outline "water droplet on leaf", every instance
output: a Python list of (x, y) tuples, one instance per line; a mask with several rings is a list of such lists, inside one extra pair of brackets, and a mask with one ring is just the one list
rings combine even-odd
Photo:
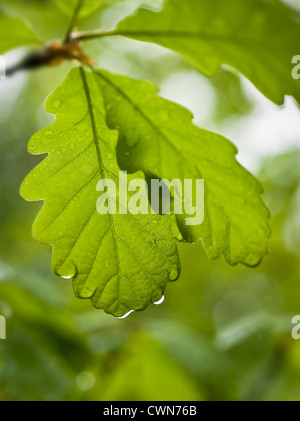
[(59, 108), (61, 106), (62, 102), (60, 99), (55, 99), (51, 104), (52, 107), (55, 108)]
[(165, 298), (163, 294), (161, 298), (159, 298), (161, 299), (155, 302), (153, 302), (153, 304), (158, 305), (159, 305), (163, 303)]
[(128, 317), (133, 311), (134, 313), (134, 310), (130, 310), (130, 311), (123, 315), (124, 316), (117, 317), (117, 319), (124, 319)]

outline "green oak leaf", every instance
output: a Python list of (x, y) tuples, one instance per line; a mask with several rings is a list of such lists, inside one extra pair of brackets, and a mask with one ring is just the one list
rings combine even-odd
[[(116, 156), (117, 133), (108, 129), (105, 120), (105, 113), (102, 96), (93, 74), (78, 68), (72, 70), (66, 80), (50, 97), (47, 102), (47, 110), (56, 116), (56, 120), (49, 126), (32, 137), (29, 144), (29, 151), (33, 154), (49, 153), (47, 157), (27, 176), (21, 187), (21, 195), (27, 200), (44, 200), (44, 204), (33, 226), (33, 235), (39, 241), (53, 245), (53, 259), (52, 263), (54, 272), (64, 277), (72, 277), (74, 290), (77, 297), (91, 299), (93, 305), (119, 317), (132, 310), (141, 310), (151, 303), (160, 299), (164, 292), (167, 282), (177, 280), (180, 270), (176, 244), (181, 238), (175, 221), (171, 215), (122, 214), (117, 205), (117, 214), (100, 215), (97, 211), (96, 204), (101, 194), (95, 190), (100, 179), (107, 178), (119, 183), (119, 169)], [(145, 201), (150, 210), (147, 194), (140, 193), (140, 202)], [(142, 173), (128, 176), (128, 183), (134, 178), (144, 179)], [(116, 205), (116, 198), (109, 196), (108, 207)], [(132, 199), (133, 192), (128, 192), (128, 200)]]
[(182, 183), (186, 179), (204, 179), (205, 187), (205, 212), (204, 221), (201, 225), (189, 226), (184, 223), (185, 215), (176, 215), (181, 232), (187, 241), (194, 241), (201, 238), (209, 256), (214, 259), (222, 255), (231, 264), (243, 263), (250, 266), (256, 266), (268, 251), (267, 239), (271, 235), (268, 223), (269, 212), (261, 198), (262, 189), (259, 183), (234, 159), (237, 151), (234, 145), (221, 136), (201, 129), (192, 124), (192, 116), (191, 112), (156, 95), (157, 91), (156, 87), (148, 82), (138, 81), (122, 76), (113, 75), (100, 69), (96, 74), (106, 103), (108, 127), (119, 130), (118, 159), (121, 168), (130, 172), (141, 170), (149, 177), (171, 180), (180, 179)]
[(0, 55), (10, 50), (18, 47), (27, 45), (32, 44), (39, 43), (39, 41), (35, 34), (31, 30), (22, 20), (11, 17), (0, 13)]
[(56, 0), (57, 3), (60, 8), (65, 14), (69, 15), (73, 15), (77, 8), (78, 8), (78, 17), (80, 18), (84, 18), (92, 14), (93, 13), (102, 6), (104, 0)]
[(294, 16), (292, 11), (279, 2), (256, 0), (166, 0), (164, 8), (159, 12), (143, 9), (139, 9), (136, 15), (129, 17), (122, 21), (111, 35), (123, 35), (137, 40), (156, 43), (175, 51), (182, 55), (201, 72), (208, 76), (216, 76), (221, 65), (228, 65), (238, 70), (244, 75), (267, 97), (276, 103), (281, 104), (284, 99), (284, 95), (293, 95), (300, 103), (300, 82), (291, 78), (292, 64), (292, 58), (299, 53), (300, 23)]

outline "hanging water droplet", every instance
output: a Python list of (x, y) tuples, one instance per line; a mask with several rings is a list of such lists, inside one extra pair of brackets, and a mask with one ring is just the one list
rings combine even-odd
[(159, 305), (163, 303), (165, 298), (163, 294), (161, 298), (159, 298), (161, 299), (155, 302), (153, 302), (153, 304), (158, 305)]
[(170, 274), (169, 277), (170, 281), (175, 281), (178, 277), (178, 271), (175, 269), (173, 269)]
[[(78, 269), (76, 265), (73, 261), (68, 261), (63, 267), (59, 267), (59, 269), (54, 268), (53, 270), (55, 274), (64, 279), (71, 279), (76, 277), (78, 273)], [(61, 275), (61, 273), (64, 273), (64, 275)]]
[(134, 310), (130, 310), (130, 311), (123, 315), (124, 316), (117, 317), (117, 319), (124, 319), (128, 317), (133, 311), (134, 313)]

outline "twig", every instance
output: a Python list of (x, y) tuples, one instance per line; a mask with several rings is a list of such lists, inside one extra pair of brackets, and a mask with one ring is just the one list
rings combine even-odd
[(56, 40), (45, 46), (43, 50), (36, 51), (30, 54), (22, 61), (16, 65), (12, 67), (7, 69), (6, 76), (10, 76), (19, 71), (24, 70), (29, 70), (41, 67), (42, 66), (53, 66), (58, 65), (65, 61), (76, 61), (83, 64), (91, 66), (95, 63), (82, 51), (79, 41), (75, 40), (75, 41), (70, 40), (70, 41), (66, 43)]
[(78, 16), (83, 5), (83, 0), (78, 0), (78, 2), (73, 14), (67, 31), (65, 37), (64, 41), (66, 44), (69, 40), (77, 20)]

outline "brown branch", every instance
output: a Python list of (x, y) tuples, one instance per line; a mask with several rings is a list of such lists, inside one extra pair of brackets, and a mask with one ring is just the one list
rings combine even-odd
[(44, 47), (44, 49), (31, 53), (23, 60), (19, 63), (12, 67), (7, 69), (6, 76), (10, 76), (19, 71), (26, 70), (30, 70), (44, 66), (55, 66), (60, 64), (66, 61), (73, 61), (90, 66), (94, 65), (94, 62), (83, 52), (79, 41), (72, 39), (64, 43), (58, 40), (53, 41), (49, 44)]

